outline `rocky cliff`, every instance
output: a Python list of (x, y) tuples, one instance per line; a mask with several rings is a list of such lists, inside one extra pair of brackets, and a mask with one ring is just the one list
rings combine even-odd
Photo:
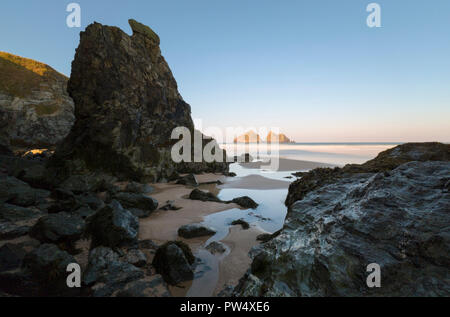
[(64, 76), (45, 64), (0, 51), (0, 143), (5, 147), (22, 148), (27, 149), (49, 147), (54, 146), (67, 135), (74, 121), (74, 105), (66, 90), (68, 79)]
[(185, 126), (193, 133), (194, 127), (190, 114), (190, 107), (179, 94), (176, 82), (168, 65), (160, 51), (160, 39), (150, 28), (135, 21), (129, 20), (133, 33), (131, 37), (118, 28), (94, 23), (90, 25), (81, 33), (80, 40), (72, 66), (72, 71), (67, 90), (75, 103), (75, 111), (76, 121), (70, 133), (55, 153), (53, 164), (68, 170), (70, 174), (88, 171), (104, 171), (120, 177), (153, 181), (172, 178), (177, 172), (190, 171), (227, 171), (228, 165), (224, 163), (210, 163), (174, 164), (170, 156), (171, 147), (176, 141), (171, 139), (172, 130), (176, 127)]
[[(406, 144), (384, 152), (373, 160), (361, 165), (349, 165), (343, 168), (313, 170), (291, 185), (287, 199), (288, 212), (283, 229), (268, 242), (259, 246), (252, 251), (253, 261), (251, 268), (234, 291), (236, 296), (450, 296), (450, 145), (434, 143), (418, 144)], [(381, 288), (369, 288), (366, 283), (367, 266), (372, 263), (380, 264), (381, 271)]]

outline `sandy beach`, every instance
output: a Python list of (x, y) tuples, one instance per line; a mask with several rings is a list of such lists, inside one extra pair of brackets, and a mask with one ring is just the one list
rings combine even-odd
[[(140, 219), (139, 240), (150, 239), (159, 244), (172, 240), (180, 240), (188, 244), (196, 256), (201, 258), (209, 269), (208, 274), (204, 275), (200, 281), (196, 280), (169, 287), (173, 296), (216, 296), (226, 285), (236, 285), (240, 279), (249, 267), (251, 260), (248, 254), (251, 248), (259, 243), (255, 238), (264, 231), (255, 225), (246, 230), (239, 226), (229, 226), (226, 236), (219, 240), (228, 250), (222, 254), (212, 254), (204, 248), (211, 237), (205, 237), (190, 239), (185, 239), (178, 236), (177, 232), (179, 227), (188, 224), (203, 222), (206, 216), (228, 210), (241, 209), (239, 205), (191, 200), (187, 197), (194, 187), (174, 184), (173, 182), (164, 184), (151, 184), (155, 190), (149, 195), (158, 200), (160, 208), (168, 201), (182, 209), (176, 210), (156, 210), (148, 218)], [(217, 174), (203, 174), (195, 176), (199, 183), (206, 183), (220, 181), (221, 185), (214, 184), (200, 185), (200, 190), (209, 191), (217, 195), (222, 189), (251, 189), (260, 190), (285, 189), (289, 186), (289, 182), (267, 178), (260, 175), (249, 175), (241, 177), (227, 177)], [(242, 212), (255, 213), (252, 210)]]

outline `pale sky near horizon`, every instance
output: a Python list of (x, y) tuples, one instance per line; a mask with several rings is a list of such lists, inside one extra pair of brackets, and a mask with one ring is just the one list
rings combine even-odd
[[(133, 18), (151, 27), (161, 37), (161, 49), (172, 70), (184, 99), (191, 105), (193, 118), (202, 119), (203, 126), (232, 127), (278, 127), (285, 134), (299, 142), (365, 142), (450, 141), (450, 0), (423, 1), (415, 0), (380, 1), (350, 0), (188, 0), (134, 0), (120, 1), (116, 0), (76, 1), (49, 0), (45, 1), (2, 0), (0, 6), (0, 50), (41, 61), (68, 75), (75, 50), (79, 41), (79, 32), (94, 21), (119, 27), (131, 34), (127, 19)], [(73, 1), (79, 3), (82, 10), (82, 28), (68, 28), (66, 24), (66, 6)], [(381, 28), (368, 28), (366, 6), (373, 1), (381, 5)]]

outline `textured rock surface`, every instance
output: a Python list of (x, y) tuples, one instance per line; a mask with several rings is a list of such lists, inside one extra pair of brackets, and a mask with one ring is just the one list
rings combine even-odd
[[(378, 158), (360, 166), (356, 165), (333, 171), (334, 176), (323, 181), (324, 175), (315, 171), (305, 174), (307, 180), (291, 187), (289, 193), (292, 199), (295, 190), (301, 190), (301, 198), (289, 200), (289, 210), (284, 227), (276, 237), (252, 250), (253, 262), (250, 270), (241, 280), (234, 295), (244, 296), (450, 296), (450, 194), (449, 190), (450, 166), (448, 159), (448, 145), (416, 145), (404, 145), (380, 154)], [(366, 268), (371, 263), (378, 263), (381, 268), (381, 288), (368, 288), (366, 284), (367, 273)], [(305, 184), (315, 185), (308, 188)]]
[(92, 246), (94, 247), (98, 246), (115, 247), (123, 245), (137, 243), (137, 238), (139, 226), (138, 218), (122, 207), (118, 201), (112, 201), (111, 203), (100, 210), (90, 218), (88, 220), (87, 231), (92, 237)]
[(85, 227), (85, 223), (81, 216), (64, 212), (59, 212), (61, 213), (47, 215), (40, 218), (31, 230), (29, 234), (33, 237), (42, 242), (55, 243), (66, 243), (70, 247), (74, 242), (80, 238), (84, 231)]
[(158, 248), (152, 263), (158, 273), (161, 274), (166, 282), (172, 285), (176, 285), (184, 281), (192, 280), (194, 277), (194, 271), (193, 266), (195, 259), (189, 247), (184, 243), (177, 241), (170, 241)]
[(105, 26), (98, 23), (91, 24), (82, 32), (79, 46), (72, 64), (72, 72), (68, 85), (68, 90), (75, 103), (76, 122), (68, 136), (57, 150), (53, 164), (57, 166), (64, 166), (70, 174), (84, 172), (88, 170), (101, 170), (129, 179), (154, 181), (171, 178), (179, 171), (189, 170), (202, 171), (227, 171), (228, 165), (224, 163), (174, 163), (171, 158), (171, 146), (177, 141), (171, 139), (172, 129), (180, 126), (187, 127), (193, 134), (194, 128), (190, 113), (190, 107), (178, 93), (177, 84), (159, 48), (159, 38), (151, 29), (135, 21), (129, 21), (133, 31), (132, 37), (116, 27)]
[(203, 225), (199, 224), (189, 224), (181, 226), (178, 230), (178, 235), (181, 237), (189, 239), (191, 238), (207, 236), (213, 235), (217, 232), (212, 229)]
[(47, 65), (28, 59), (6, 53), (0, 51), (0, 132), (2, 143), (7, 146), (33, 149), (54, 146), (64, 138), (70, 130), (75, 119), (74, 114), (74, 105), (66, 90), (68, 79)]
[(90, 252), (88, 266), (83, 278), (83, 283), (87, 285), (93, 285), (93, 296), (111, 296), (116, 291), (120, 290), (128, 283), (144, 277), (144, 272), (131, 264), (120, 260), (118, 254), (111, 249), (106, 247), (97, 247)]

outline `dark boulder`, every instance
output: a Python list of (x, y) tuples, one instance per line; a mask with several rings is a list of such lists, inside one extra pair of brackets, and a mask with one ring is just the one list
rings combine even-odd
[(222, 254), (226, 252), (226, 247), (220, 242), (214, 241), (210, 243), (205, 248), (212, 254)]
[(113, 200), (111, 203), (100, 210), (90, 218), (88, 220), (88, 226), (87, 231), (92, 238), (92, 247), (101, 246), (105, 246), (114, 248), (123, 245), (133, 244), (137, 242), (137, 238), (139, 225), (138, 218), (127, 210), (123, 208), (119, 202)]
[(193, 186), (195, 187), (199, 185), (199, 184), (194, 174), (189, 174), (179, 178), (176, 183), (177, 184), (185, 185), (189, 186)]
[(156, 210), (158, 207), (158, 202), (154, 199), (150, 197), (143, 194), (139, 194), (129, 193), (121, 192), (123, 193), (117, 193), (114, 198), (119, 201), (122, 206), (126, 208), (132, 208), (141, 209), (145, 211), (149, 211), (150, 212)]
[(24, 249), (18, 244), (6, 243), (0, 249), (0, 272), (2, 272), (17, 269), (21, 267), (22, 261), (26, 253)]
[(255, 209), (258, 207), (258, 204), (248, 196), (245, 196), (241, 197), (235, 198), (229, 202), (234, 203), (235, 203), (239, 205), (244, 208), (248, 208)]
[(149, 185), (131, 181), (125, 187), (124, 192), (128, 192), (138, 194), (149, 194), (153, 192), (154, 191), (153, 187)]
[(29, 235), (44, 243), (45, 242), (59, 244), (63, 243), (70, 247), (81, 237), (85, 229), (85, 222), (79, 215), (66, 213), (67, 212), (59, 212), (61, 213), (47, 215), (40, 218), (30, 231)]
[(161, 275), (157, 274), (146, 278), (130, 282), (126, 285), (119, 291), (114, 295), (117, 297), (171, 297), (168, 286), (164, 280)]
[(5, 203), (5, 204), (0, 203), (0, 221), (7, 221), (15, 223), (22, 222), (28, 222), (39, 219), (43, 214), (42, 212), (36, 209), (32, 208), (26, 208), (19, 206), (14, 205)]
[(200, 237), (213, 235), (217, 232), (212, 229), (203, 225), (199, 224), (187, 224), (189, 225), (184, 225), (179, 228), (178, 231), (178, 235), (181, 237), (188, 239), (198, 237)]
[(29, 226), (23, 225), (19, 225), (9, 222), (0, 222), (0, 240), (8, 240), (17, 238), (22, 236), (27, 235), (31, 227)]
[(241, 225), (242, 229), (246, 230), (250, 228), (250, 226), (248, 222), (242, 219), (237, 219), (239, 220), (235, 220), (231, 222), (231, 225)]
[(101, 297), (114, 295), (113, 293), (123, 288), (129, 282), (140, 279), (144, 277), (144, 272), (132, 264), (122, 261), (117, 253), (111, 249), (106, 247), (98, 247), (90, 251), (88, 265), (83, 276), (83, 283), (88, 286), (91, 286), (93, 291), (93, 296)]
[(97, 210), (104, 207), (105, 205), (106, 204), (102, 200), (92, 193), (84, 193), (75, 197), (76, 200), (78, 204), (78, 205), (87, 206), (93, 210)]
[(43, 295), (56, 295), (60, 296), (64, 295), (68, 295), (79, 292), (80, 290), (68, 288), (66, 283), (67, 273), (67, 266), (71, 263), (76, 263), (76, 260), (68, 253), (59, 249), (55, 244), (42, 244), (40, 247), (25, 255), (22, 265), (23, 269), (31, 273), (33, 281), (39, 283), (40, 291)]
[(127, 251), (125, 258), (127, 262), (136, 266), (137, 267), (141, 267), (145, 266), (147, 262), (147, 258), (146, 256), (141, 250), (137, 249), (131, 249)]
[(190, 193), (189, 198), (189, 199), (194, 200), (199, 200), (204, 202), (208, 201), (215, 202), (224, 202), (221, 200), (216, 196), (212, 193), (203, 191), (198, 189), (195, 189)]
[(188, 281), (194, 279), (194, 271), (193, 266), (195, 259), (189, 247), (185, 244), (179, 241), (170, 241), (158, 248), (152, 263), (158, 273), (161, 274), (166, 282), (172, 285), (176, 285), (184, 281)]
[(26, 207), (38, 204), (41, 201), (50, 196), (50, 192), (41, 189), (37, 189), (33, 188), (26, 183), (14, 177), (6, 176), (8, 177), (0, 177), (0, 202), (5, 202), (16, 205)]

